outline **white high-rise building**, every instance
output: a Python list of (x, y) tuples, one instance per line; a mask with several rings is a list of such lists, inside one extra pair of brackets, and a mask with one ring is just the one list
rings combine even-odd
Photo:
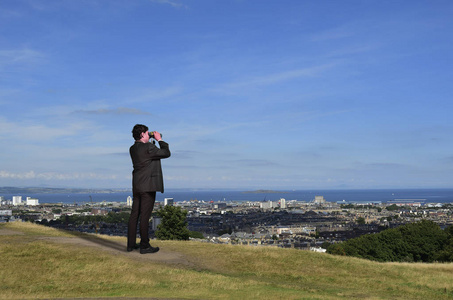
[(260, 208), (263, 209), (271, 209), (277, 207), (277, 202), (274, 202), (269, 200), (269, 201), (264, 202), (260, 202)]
[(129, 196), (127, 198), (127, 205), (128, 207), (132, 207), (132, 201), (133, 203), (132, 199), (132, 198), (133, 197)]
[(287, 208), (286, 203), (286, 199), (282, 198), (280, 200), (280, 207), (281, 209), (285, 209)]
[(22, 203), (22, 196), (13, 196), (12, 198), (13, 204), (14, 206), (21, 205)]
[(26, 205), (31, 206), (35, 206), (39, 205), (39, 200), (35, 198), (27, 197), (26, 200)]
[(159, 228), (157, 228), (160, 223), (161, 225), (162, 218), (153, 216), (152, 219), (151, 227), (153, 231), (155, 231)]
[(168, 206), (173, 206), (174, 202), (174, 198), (164, 198), (164, 206), (170, 205)]

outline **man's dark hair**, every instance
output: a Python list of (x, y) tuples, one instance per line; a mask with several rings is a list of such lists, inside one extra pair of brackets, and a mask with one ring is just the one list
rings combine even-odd
[(141, 138), (141, 134), (147, 131), (148, 131), (148, 127), (144, 125), (140, 124), (136, 124), (133, 128), (132, 133), (134, 139), (136, 140), (140, 140)]

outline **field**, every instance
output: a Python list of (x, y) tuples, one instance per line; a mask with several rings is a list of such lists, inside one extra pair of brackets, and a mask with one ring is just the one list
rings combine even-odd
[(0, 223), (0, 299), (49, 298), (137, 298), (141, 297), (163, 299), (375, 299), (453, 299), (453, 264), (378, 263), (359, 259), (305, 251), (267, 247), (219, 245), (188, 241), (153, 241), (152, 245), (161, 247), (161, 251), (155, 254), (140, 255), (137, 251), (129, 253), (125, 251), (126, 238), (66, 232), (30, 223)]

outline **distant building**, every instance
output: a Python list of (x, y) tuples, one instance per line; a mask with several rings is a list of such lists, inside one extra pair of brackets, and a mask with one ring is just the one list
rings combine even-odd
[(286, 199), (282, 198), (280, 200), (280, 208), (282, 209), (286, 209), (287, 207), (286, 203)]
[(322, 253), (326, 253), (327, 250), (323, 248), (319, 247), (310, 247), (310, 251), (318, 252)]
[(13, 205), (15, 206), (23, 204), (22, 203), (22, 196), (13, 196), (12, 201), (13, 201)]
[(9, 200), (6, 200), (4, 196), (0, 196), (0, 204), (1, 206), (6, 205), (11, 205), (11, 202), (13, 201)]
[(91, 210), (91, 214), (94, 215), (107, 215), (109, 212), (109, 210), (105, 209), (96, 208), (92, 208)]
[(393, 199), (395, 200), (391, 200), (387, 201), (387, 205), (391, 205), (394, 204), (398, 206), (406, 206), (421, 207), (424, 203), (427, 200), (425, 199)]
[(35, 198), (27, 197), (26, 200), (26, 205), (31, 206), (35, 206), (39, 205), (39, 200)]
[(313, 203), (318, 204), (325, 204), (326, 202), (326, 201), (323, 196), (315, 196), (315, 200), (314, 198)]
[(168, 206), (173, 206), (174, 202), (174, 198), (164, 198), (164, 206), (170, 205)]
[(263, 209), (271, 209), (277, 207), (277, 204), (276, 203), (269, 200), (270, 201), (264, 202), (260, 202), (260, 208)]
[(350, 203), (344, 199), (340, 201), (335, 202), (337, 203), (335, 204), (343, 205), (341, 204), (346, 205)]
[(132, 201), (133, 203), (132, 199), (132, 198), (133, 197), (129, 196), (127, 198), (127, 205), (128, 207), (132, 207)]
[(153, 216), (152, 218), (152, 222), (151, 227), (153, 231), (156, 231), (159, 224), (161, 224), (162, 218)]
[(227, 204), (225, 203), (218, 203), (214, 204), (214, 209), (219, 209), (226, 208), (227, 206)]

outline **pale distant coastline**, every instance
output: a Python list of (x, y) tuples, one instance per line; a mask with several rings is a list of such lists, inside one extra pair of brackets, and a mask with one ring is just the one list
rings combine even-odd
[(21, 194), (67, 194), (96, 193), (110, 193), (127, 192), (131, 189), (91, 189), (69, 188), (58, 188), (36, 187), (26, 187), (22, 188), (18, 187), (0, 187), (0, 194), (16, 194), (14, 193)]

